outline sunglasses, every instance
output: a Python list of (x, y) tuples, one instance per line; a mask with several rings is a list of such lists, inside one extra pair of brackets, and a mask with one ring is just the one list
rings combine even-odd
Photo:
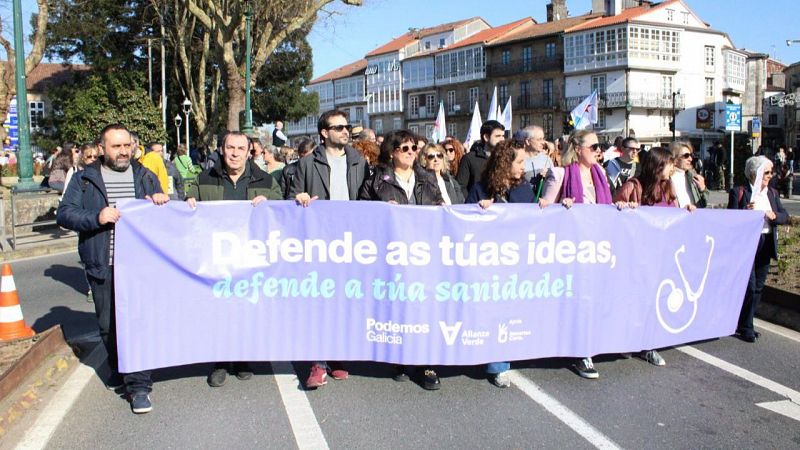
[(452, 153), (456, 151), (455, 150), (453, 147), (445, 147), (445, 149), (448, 153)]
[(769, 170), (771, 171), (764, 171), (763, 176), (770, 175), (774, 174), (773, 173), (773, 171)]
[(637, 152), (641, 150), (640, 148), (636, 147), (624, 147), (627, 149), (633, 151), (637, 151)]
[(341, 132), (346, 129), (349, 133), (352, 129), (352, 125), (346, 124), (348, 125), (337, 125), (329, 126), (328, 125), (327, 130), (333, 130), (337, 132)]
[(600, 151), (601, 149), (601, 144), (597, 143), (589, 146), (583, 146), (584, 148), (588, 148), (592, 150), (594, 152)]
[(690, 153), (680, 154), (680, 158), (684, 159), (688, 159), (687, 160), (692, 158), (692, 154)]
[(404, 145), (397, 147), (396, 150), (399, 150), (405, 152), (416, 152), (418, 148), (417, 145)]
[(441, 153), (430, 153), (426, 155), (426, 158), (429, 160), (439, 159), (443, 159), (444, 155)]

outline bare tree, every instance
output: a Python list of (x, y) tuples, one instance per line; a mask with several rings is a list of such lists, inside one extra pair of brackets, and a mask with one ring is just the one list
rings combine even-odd
[[(246, 35), (245, 14), (248, 2), (241, 0), (151, 0), (158, 11), (169, 6), (172, 22), (168, 33), (174, 43), (181, 68), (176, 70), (186, 93), (192, 103), (193, 113), (200, 131), (207, 125), (215, 123), (209, 119), (221, 110), (219, 103), (219, 88), (223, 84), (227, 102), (227, 130), (239, 130), (239, 114), (244, 108), (246, 59)], [(293, 32), (312, 25), (321, 9), (336, 0), (273, 0), (269, 1), (251, 1), (253, 12), (252, 26), (253, 52), (251, 63), (252, 85), (270, 56)], [(343, 4), (360, 6), (364, 0), (340, 0)], [(212, 75), (209, 81), (209, 71)]]
[[(3, 121), (7, 115), (12, 98), (16, 95), (16, 87), (15, 80), (16, 76), (15, 61), (16, 53), (11, 43), (2, 36), (4, 23), (0, 22), (0, 45), (5, 51), (6, 56), (5, 61), (0, 60), (0, 117)], [(25, 59), (25, 75), (29, 75), (40, 62), (43, 56), (45, 47), (45, 40), (49, 12), (47, 0), (36, 0), (38, 7), (38, 12), (35, 30), (32, 40), (33, 45), (31, 51)], [(6, 138), (5, 128), (0, 125), (0, 143)], [(21, 118), (18, 120), (28, 120), (28, 118)]]

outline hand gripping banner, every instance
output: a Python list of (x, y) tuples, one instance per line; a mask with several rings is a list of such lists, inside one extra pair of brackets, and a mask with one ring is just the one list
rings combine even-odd
[(122, 219), (116, 226), (115, 285), (120, 372), (127, 372), (200, 362), (223, 361), (365, 360), (415, 365), (462, 365), (552, 357), (573, 357), (653, 349), (732, 334), (735, 329), (764, 217), (753, 211), (699, 210), (693, 213), (675, 208), (646, 208), (618, 211), (612, 206), (576, 205), (568, 210), (556, 204), (543, 210), (533, 205), (494, 205), (484, 212), (476, 204), (450, 207), (395, 206), (383, 203), (317, 201), (305, 209), (291, 202), (271, 201), (254, 207), (248, 202), (201, 202), (195, 210), (175, 201), (158, 207), (146, 201), (131, 201), (121, 204)]

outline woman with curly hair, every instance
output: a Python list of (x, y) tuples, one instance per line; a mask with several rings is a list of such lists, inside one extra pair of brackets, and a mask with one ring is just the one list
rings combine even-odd
[[(466, 203), (478, 203), (482, 209), (489, 209), (494, 202), (505, 203), (534, 203), (535, 199), (532, 185), (524, 179), (525, 168), (524, 163), (526, 155), (524, 148), (515, 148), (514, 141), (503, 141), (497, 144), (488, 159), (482, 173), (480, 181), (475, 184), (466, 199)], [(500, 388), (506, 388), (510, 386), (510, 381), (507, 373), (510, 368), (510, 362), (495, 362), (487, 365), (486, 371), (489, 382)]]
[(372, 174), (377, 163), (380, 150), (380, 148), (376, 142), (364, 140), (358, 140), (353, 142), (353, 147), (360, 152), (367, 162), (368, 168), (369, 166), (370, 175)]
[(446, 161), (449, 166), (449, 172), (452, 177), (456, 177), (461, 160), (465, 153), (463, 145), (459, 140), (451, 136), (448, 136), (442, 145), (445, 150), (445, 155)]

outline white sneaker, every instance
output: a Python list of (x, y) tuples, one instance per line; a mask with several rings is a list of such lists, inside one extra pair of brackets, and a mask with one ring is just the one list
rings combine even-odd
[(511, 386), (511, 382), (508, 376), (507, 372), (502, 372), (502, 373), (490, 375), (489, 379), (492, 384), (499, 388), (507, 388)]
[(598, 379), (599, 375), (598, 371), (594, 368), (592, 358), (583, 358), (574, 366), (580, 376), (584, 378), (591, 379)]
[(656, 350), (645, 351), (642, 357), (647, 362), (656, 366), (665, 366), (666, 362), (665, 361)]

